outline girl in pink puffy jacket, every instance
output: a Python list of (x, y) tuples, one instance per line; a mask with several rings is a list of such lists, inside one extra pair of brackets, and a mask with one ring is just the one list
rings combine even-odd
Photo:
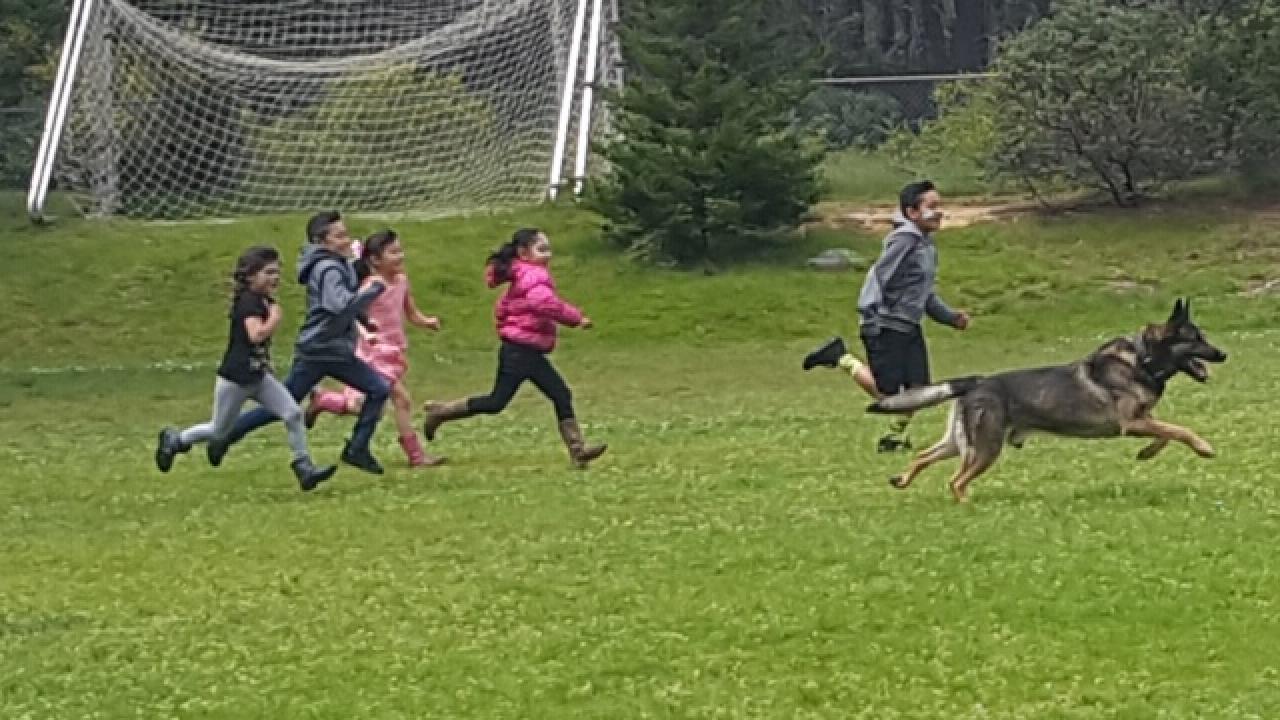
[(510, 284), (495, 306), (495, 320), (501, 343), (495, 384), (488, 395), (465, 398), (443, 403), (427, 402), (424, 434), (430, 442), (441, 424), (479, 414), (497, 414), (503, 411), (525, 381), (530, 380), (553, 403), (561, 436), (575, 465), (582, 468), (605, 452), (607, 445), (586, 446), (574, 412), (571, 391), (547, 356), (556, 347), (558, 326), (590, 328), (592, 323), (578, 308), (559, 297), (548, 268), (551, 257), (550, 242), (544, 233), (533, 227), (516, 231), (511, 240), (489, 256), (486, 269), (486, 280), (490, 288)]

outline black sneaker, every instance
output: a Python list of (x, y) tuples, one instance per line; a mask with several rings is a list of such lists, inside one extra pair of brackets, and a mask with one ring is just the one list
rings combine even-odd
[(224, 441), (219, 441), (215, 439), (210, 439), (206, 445), (206, 452), (209, 463), (214, 467), (219, 467), (229, 448), (229, 444)]
[(911, 441), (907, 438), (890, 434), (884, 436), (878, 441), (877, 448), (877, 452), (882, 453), (888, 453), (912, 449)]
[(806, 371), (818, 366), (830, 367), (834, 368), (838, 366), (840, 358), (847, 352), (843, 339), (839, 337), (834, 337), (822, 346), (805, 356), (802, 367)]
[(333, 465), (322, 468), (316, 467), (310, 458), (301, 458), (294, 461), (291, 465), (302, 491), (307, 492), (312, 490), (321, 483), (329, 479), (336, 473), (337, 467)]
[(377, 475), (383, 474), (384, 470), (368, 449), (357, 451), (352, 449), (349, 440), (344, 446), (341, 456), (342, 461), (352, 466), (369, 473)]
[(182, 443), (180, 434), (175, 429), (167, 427), (159, 433), (157, 448), (155, 454), (155, 462), (160, 471), (166, 473), (170, 470), (177, 454), (184, 452), (190, 448)]

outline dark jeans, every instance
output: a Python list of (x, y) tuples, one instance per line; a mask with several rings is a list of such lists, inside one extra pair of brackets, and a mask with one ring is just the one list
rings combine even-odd
[(572, 402), (572, 394), (562, 377), (550, 362), (545, 353), (533, 348), (504, 341), (500, 347), (498, 369), (493, 388), (487, 396), (475, 396), (467, 399), (467, 408), (473, 413), (498, 414), (506, 408), (524, 381), (529, 380), (553, 403), (557, 419), (561, 421), (575, 417)]
[[(367, 449), (391, 390), (386, 381), (364, 362), (354, 357), (343, 361), (319, 361), (296, 358), (283, 384), (296, 401), (301, 402), (324, 377), (332, 377), (365, 394), (364, 404), (356, 422), (349, 448), (354, 452), (359, 452)], [(228, 439), (229, 445), (237, 442), (249, 433), (280, 418), (264, 408), (260, 407), (239, 416)]]

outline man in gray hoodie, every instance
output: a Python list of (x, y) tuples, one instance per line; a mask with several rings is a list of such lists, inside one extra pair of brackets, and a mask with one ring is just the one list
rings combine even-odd
[[(931, 382), (927, 349), (921, 325), (925, 314), (938, 323), (965, 330), (971, 321), (967, 313), (953, 310), (937, 296), (934, 289), (939, 255), (931, 234), (940, 228), (942, 219), (941, 198), (933, 183), (926, 180), (909, 184), (901, 191), (895, 227), (884, 240), (882, 254), (869, 269), (858, 299), (861, 338), (867, 354), (869, 369), (847, 350), (842, 338), (836, 337), (806, 357), (802, 365), (805, 371), (818, 366), (837, 367), (848, 371), (872, 397), (894, 394), (904, 389), (926, 385)], [(891, 420), (890, 433), (879, 440), (878, 450), (889, 451), (911, 446), (904, 436), (911, 417), (905, 416)]]
[[(352, 241), (339, 212), (327, 211), (312, 216), (307, 225), (307, 243), (299, 253), (297, 281), (306, 287), (307, 298), (306, 315), (296, 340), (292, 365), (284, 384), (295, 400), (300, 402), (325, 377), (331, 377), (365, 394), (365, 400), (351, 436), (340, 457), (344, 462), (370, 473), (381, 474), (384, 470), (371, 453), (369, 444), (390, 391), (386, 381), (356, 356), (357, 323), (367, 308), (386, 288), (377, 280), (363, 291), (359, 291), (359, 280), (350, 260)], [(209, 460), (216, 467), (229, 447), (254, 430), (279, 419), (262, 407), (240, 415), (226, 442), (208, 445)]]

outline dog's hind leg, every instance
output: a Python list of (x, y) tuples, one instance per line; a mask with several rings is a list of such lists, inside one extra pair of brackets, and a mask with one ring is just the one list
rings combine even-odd
[(963, 429), (969, 446), (965, 448), (963, 464), (950, 483), (951, 490), (956, 501), (962, 503), (967, 500), (968, 485), (993, 465), (999, 457), (1002, 451), (1006, 434), (1003, 409), (978, 401), (965, 408), (963, 413), (965, 421)]
[(939, 461), (955, 457), (961, 453), (960, 434), (964, 431), (959, 419), (957, 405), (953, 404), (947, 422), (947, 429), (944, 435), (937, 443), (918, 454), (912, 461), (904, 473), (890, 478), (889, 483), (896, 488), (906, 489), (918, 475), (930, 466)]
[(905, 472), (889, 479), (890, 484), (899, 489), (906, 489), (920, 473), (937, 462), (959, 456), (959, 450), (954, 443), (944, 439), (918, 454), (909, 465)]
[(1149, 460), (1153, 458), (1166, 448), (1170, 441), (1164, 438), (1157, 438), (1140, 450), (1136, 456), (1138, 460)]
[(967, 502), (968, 496), (967, 489), (970, 482), (990, 468), (998, 458), (999, 451), (993, 454), (982, 453), (976, 450), (970, 452), (963, 466), (952, 478), (950, 485), (955, 500), (960, 503)]

